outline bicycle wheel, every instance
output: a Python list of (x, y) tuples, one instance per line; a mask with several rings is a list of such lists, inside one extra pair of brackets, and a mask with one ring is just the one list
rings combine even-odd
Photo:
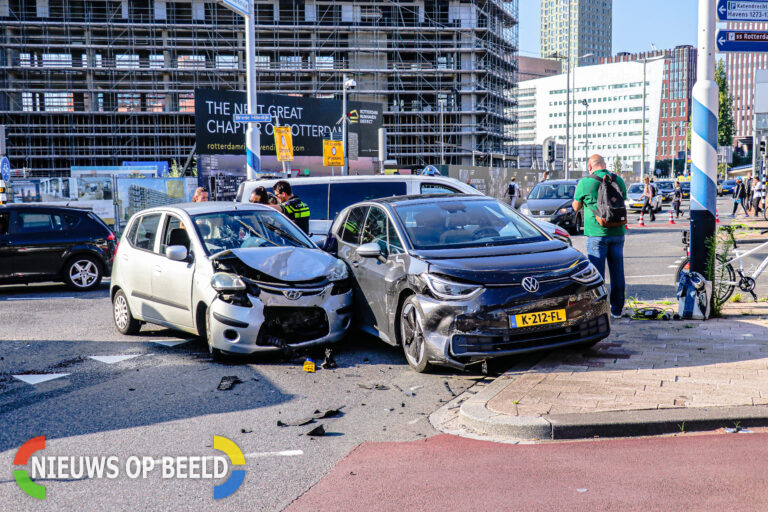
[[(735, 290), (736, 286), (736, 273), (732, 265), (728, 261), (726, 256), (719, 254), (717, 258), (719, 263), (716, 267), (715, 276), (715, 281), (714, 286), (717, 288), (714, 290), (715, 300), (718, 304), (724, 304), (731, 296)], [(690, 264), (689, 258), (686, 257), (677, 268), (676, 275), (676, 283), (679, 283), (682, 272), (689, 272)]]

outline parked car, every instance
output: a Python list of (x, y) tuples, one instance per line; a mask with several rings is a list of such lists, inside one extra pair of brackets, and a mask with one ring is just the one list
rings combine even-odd
[(737, 182), (735, 179), (729, 179), (722, 182), (722, 195), (733, 195)]
[[(368, 175), (364, 176), (337, 176), (290, 178), (286, 179), (291, 185), (293, 193), (301, 198), (310, 207), (310, 235), (316, 243), (323, 244), (334, 219), (342, 209), (357, 202), (393, 196), (451, 193), (482, 195), (480, 191), (454, 178), (426, 175)], [(271, 191), (278, 179), (263, 179), (244, 181), (238, 189), (236, 201), (248, 202), (253, 190), (260, 185)], [(568, 233), (541, 219), (536, 222), (551, 235), (569, 244), (571, 243)]]
[(206, 340), (212, 355), (217, 358), (229, 353), (245, 354), (340, 341), (351, 322), (351, 281), (346, 263), (320, 249), (298, 228), (283, 215), (266, 206), (215, 202), (204, 202), (152, 208), (133, 214), (116, 253), (111, 289), (115, 325), (122, 334), (137, 333), (142, 322), (155, 324), (195, 334)]
[(390, 344), (402, 346), (407, 363), (418, 372), (426, 371), (433, 364), (463, 368), (469, 364), (500, 356), (576, 344), (593, 345), (610, 333), (609, 307), (603, 279), (586, 257), (566, 244), (549, 236), (526, 217), (501, 202), (489, 197), (473, 195), (436, 195), (429, 197), (396, 197), (358, 203), (343, 210), (334, 221), (331, 232), (333, 243), (328, 249), (350, 265), (354, 283), (357, 326)]
[(572, 205), (578, 180), (550, 180), (538, 184), (531, 190), (525, 202), (520, 208), (520, 212), (537, 220), (544, 220), (568, 230), (572, 233), (577, 234), (583, 231), (583, 212), (574, 210)]
[(100, 285), (102, 278), (111, 274), (113, 256), (116, 245), (116, 235), (95, 213), (84, 209), (43, 205), (19, 204), (0, 205), (0, 284), (58, 281), (65, 282), (72, 290), (83, 291), (92, 290)]
[[(643, 199), (640, 199), (644, 189), (644, 183), (633, 183), (627, 190), (627, 196), (626, 207), (628, 211), (634, 210), (639, 212), (643, 206)], [(654, 210), (656, 212), (660, 211), (662, 207), (662, 194), (656, 193), (652, 199), (651, 206)]]
[(662, 181), (657, 181), (654, 183), (656, 187), (658, 193), (662, 198), (662, 202), (672, 202), (674, 195), (674, 182), (670, 180), (664, 180)]

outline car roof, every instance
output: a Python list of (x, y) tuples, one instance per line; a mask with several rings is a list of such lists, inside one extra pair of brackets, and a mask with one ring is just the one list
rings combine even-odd
[(25, 203), (8, 203), (0, 205), (0, 211), (4, 209), (12, 209), (45, 210), (54, 210), (78, 213), (86, 213), (94, 211), (91, 206), (74, 206), (33, 203), (35, 204)]
[(329, 176), (292, 177), (288, 178), (263, 178), (248, 180), (245, 181), (246, 184), (253, 183), (257, 184), (270, 183), (280, 181), (286, 181), (292, 185), (299, 184), (314, 184), (323, 183), (371, 181), (390, 180), (397, 181), (426, 178), (431, 180), (435, 179), (440, 180), (445, 180), (451, 182), (458, 181), (454, 178), (445, 176), (411, 175), (384, 175), (378, 174), (376, 175)]
[(541, 182), (537, 183), (537, 185), (542, 183), (551, 184), (578, 184), (579, 180), (571, 179), (565, 180), (567, 179), (562, 179), (558, 180), (545, 180)]
[(173, 211), (186, 213), (191, 216), (196, 215), (230, 211), (257, 210), (276, 211), (265, 205), (250, 203), (242, 203), (226, 201), (209, 201), (207, 202), (194, 202), (155, 207), (139, 211), (141, 214), (150, 212)]
[(405, 203), (416, 204), (431, 202), (436, 199), (440, 199), (442, 201), (446, 200), (467, 201), (485, 200), (496, 201), (493, 197), (482, 195), (459, 194), (453, 193), (448, 193), (444, 194), (414, 195), (394, 196), (363, 201), (355, 204), (368, 203), (378, 203), (384, 205), (392, 205)]

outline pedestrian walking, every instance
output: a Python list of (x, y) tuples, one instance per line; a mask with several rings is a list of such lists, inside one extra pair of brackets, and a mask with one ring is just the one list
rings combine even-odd
[(752, 173), (749, 171), (743, 183), (745, 188), (746, 194), (745, 204), (748, 211), (751, 211), (752, 207)]
[(644, 181), (644, 189), (641, 198), (643, 201), (643, 207), (641, 213), (645, 214), (648, 209), (650, 216), (650, 221), (655, 221), (655, 214), (653, 206), (654, 188), (651, 184), (649, 177), (646, 176), (643, 181)]
[(752, 184), (752, 202), (753, 214), (757, 217), (761, 211), (764, 186), (763, 185), (759, 178), (755, 177)]
[(515, 181), (516, 177), (512, 176), (510, 182), (508, 185), (507, 196), (508, 194), (510, 204), (512, 208), (516, 208), (517, 197), (518, 198), (520, 194), (520, 190), (518, 185)]
[(672, 204), (675, 212), (676, 218), (679, 218), (681, 214), (680, 210), (683, 194), (680, 183), (676, 181), (674, 186), (673, 195), (673, 199)]
[(280, 211), (290, 218), (296, 225), (306, 233), (309, 234), (310, 209), (298, 196), (293, 195), (290, 184), (286, 180), (281, 180), (274, 184), (273, 188), (275, 195), (281, 203), (272, 207)]
[(739, 176), (736, 181), (736, 185), (733, 192), (733, 211), (730, 217), (735, 217), (735, 215), (739, 205), (741, 205), (744, 211), (745, 216), (749, 217), (746, 204), (746, 187)]
[[(601, 188), (605, 189), (606, 184), (610, 187), (618, 186), (625, 202), (627, 197), (626, 185), (620, 176), (607, 171), (606, 165), (602, 156), (595, 154), (590, 157), (587, 165), (590, 176), (581, 179), (577, 186), (572, 207), (577, 211), (584, 208), (584, 233), (587, 238), (586, 250), (588, 258), (605, 279), (605, 267), (607, 261), (610, 278), (610, 302), (611, 314), (613, 318), (619, 318), (622, 314), (625, 298), (625, 281), (623, 257), (623, 252), (625, 237), (625, 228), (623, 224), (607, 226), (597, 220), (595, 213), (598, 201), (598, 194)], [(626, 223), (626, 213), (624, 217)]]
[(209, 197), (208, 191), (203, 187), (198, 187), (194, 192), (192, 202), (207, 202)]

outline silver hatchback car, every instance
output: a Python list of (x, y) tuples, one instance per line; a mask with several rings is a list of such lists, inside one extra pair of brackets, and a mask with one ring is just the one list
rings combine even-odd
[(219, 357), (224, 353), (246, 354), (321, 344), (341, 340), (350, 325), (352, 314), (351, 281), (346, 263), (321, 250), (285, 216), (266, 206), (226, 203), (204, 202), (153, 208), (136, 213), (129, 222), (116, 252), (111, 284), (114, 323), (121, 334), (137, 333), (142, 323), (151, 323), (195, 334), (207, 340), (212, 356)]

